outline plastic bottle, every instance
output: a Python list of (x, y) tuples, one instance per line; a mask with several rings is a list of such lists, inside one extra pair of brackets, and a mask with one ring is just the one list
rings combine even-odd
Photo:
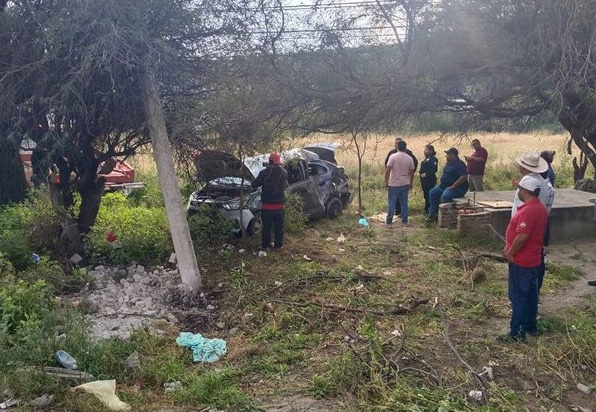
[(60, 350), (56, 352), (55, 357), (56, 361), (64, 367), (64, 368), (72, 370), (76, 370), (78, 366), (77, 363), (76, 359), (66, 352), (62, 350)]

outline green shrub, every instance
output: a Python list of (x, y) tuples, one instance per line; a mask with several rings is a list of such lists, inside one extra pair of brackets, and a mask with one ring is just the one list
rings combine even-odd
[(220, 246), (230, 239), (231, 233), (233, 228), (234, 222), (220, 213), (214, 208), (202, 203), (199, 207), (198, 212), (193, 214), (189, 217), (189, 226), (196, 252), (203, 250), (209, 250)]
[(45, 281), (41, 280), (31, 284), (23, 280), (17, 280), (12, 276), (6, 276), (0, 282), (0, 356), (3, 360), (0, 366), (0, 370), (6, 371), (16, 366), (44, 363), (51, 354), (52, 348), (48, 348), (49, 343), (54, 340), (56, 320), (58, 315), (56, 310), (57, 302), (51, 293), (51, 288)]
[(24, 269), (31, 264), (31, 256), (32, 252), (27, 237), (27, 227), (32, 223), (32, 215), (30, 210), (23, 204), (16, 204), (0, 208), (0, 253), (18, 270)]
[(0, 251), (12, 264), (16, 270), (23, 270), (33, 264), (32, 257), (33, 252), (39, 255), (46, 254), (52, 256), (60, 256), (59, 243), (59, 233), (60, 223), (58, 213), (52, 205), (48, 189), (34, 189), (29, 192), (28, 199), (22, 203), (10, 205), (0, 209)]
[(30, 216), (30, 220), (26, 228), (28, 241), (32, 251), (38, 255), (45, 254), (49, 255), (55, 258), (62, 255), (60, 248), (60, 241), (59, 236), (61, 232), (61, 224), (59, 212), (52, 204), (49, 190), (45, 187), (30, 190), (28, 199), (25, 203), (25, 207), (29, 208)]
[(284, 231), (291, 234), (300, 234), (305, 228), (308, 220), (303, 208), (302, 200), (298, 194), (290, 194), (286, 196), (284, 208)]
[(18, 273), (17, 277), (30, 283), (43, 280), (55, 290), (64, 293), (80, 291), (88, 280), (81, 270), (67, 271), (57, 262), (50, 260), (46, 257), (42, 257), (38, 264), (31, 265)]
[[(84, 244), (87, 254), (93, 259), (109, 263), (126, 264), (134, 261), (145, 264), (154, 264), (164, 261), (170, 254), (173, 249), (169, 232), (167, 217), (164, 208), (149, 208), (142, 206), (131, 206), (124, 194), (120, 193), (109, 193), (104, 196), (96, 222), (90, 233), (86, 235)], [(106, 235), (110, 232), (117, 236), (117, 241), (109, 242)]]
[(148, 170), (150, 171), (137, 169), (135, 180), (144, 183), (144, 187), (132, 190), (128, 198), (131, 205), (138, 206), (144, 206), (150, 208), (155, 208), (164, 207), (164, 201), (162, 192), (160, 186), (156, 169)]

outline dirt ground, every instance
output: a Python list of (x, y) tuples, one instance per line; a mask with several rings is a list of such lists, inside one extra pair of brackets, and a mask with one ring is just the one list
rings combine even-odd
[[(588, 286), (587, 281), (596, 279), (596, 239), (582, 240), (573, 240), (551, 245), (547, 253), (547, 262), (551, 262), (580, 269), (583, 274), (565, 287), (557, 290), (552, 294), (544, 294), (541, 298), (539, 313), (545, 315), (554, 314), (569, 307), (586, 307), (589, 303), (587, 296), (592, 293), (596, 293), (596, 287)], [(264, 411), (271, 412), (323, 412), (346, 411), (346, 406), (337, 404), (337, 400), (317, 400), (309, 396), (299, 395), (282, 394), (262, 400), (262, 407)], [(496, 326), (505, 333), (508, 329), (509, 317), (499, 319), (495, 318)], [(581, 404), (581, 394), (575, 394), (578, 398), (577, 404)]]
[(596, 239), (588, 240), (571, 240), (564, 243), (553, 244), (548, 248), (546, 261), (551, 261), (558, 264), (577, 268), (581, 270), (582, 276), (570, 283), (568, 287), (557, 290), (554, 295), (546, 295), (541, 298), (541, 304), (540, 311), (546, 314), (552, 314), (557, 312), (561, 309), (574, 306), (581, 307), (586, 304), (585, 295), (592, 293), (596, 293), (596, 287), (588, 286), (587, 282), (591, 280), (596, 280)]

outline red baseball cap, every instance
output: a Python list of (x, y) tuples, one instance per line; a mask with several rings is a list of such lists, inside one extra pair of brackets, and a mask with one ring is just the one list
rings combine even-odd
[(269, 162), (276, 165), (280, 165), (283, 163), (280, 154), (276, 152), (272, 152), (269, 156)]

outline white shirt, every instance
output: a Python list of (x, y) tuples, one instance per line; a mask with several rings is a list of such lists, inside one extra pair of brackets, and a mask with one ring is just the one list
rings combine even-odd
[[(551, 211), (554, 200), (555, 193), (554, 189), (552, 185), (548, 179), (544, 179), (541, 175), (537, 173), (531, 172), (529, 175), (541, 181), (542, 185), (540, 188), (539, 199), (547, 209), (550, 214), (550, 210)], [(517, 210), (523, 203), (519, 198), (518, 194), (519, 188), (516, 191), (513, 202), (512, 213), (512, 217), (517, 211)]]

